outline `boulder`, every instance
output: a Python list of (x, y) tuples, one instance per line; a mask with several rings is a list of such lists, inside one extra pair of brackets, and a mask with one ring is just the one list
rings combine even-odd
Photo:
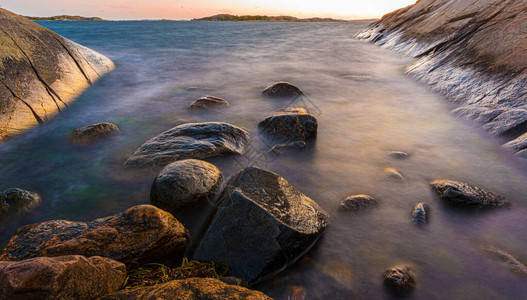
[(176, 261), (182, 258), (185, 251), (188, 238), (187, 230), (170, 214), (150, 205), (139, 205), (131, 208), (120, 214), (94, 220), (90, 222), (76, 222), (61, 220), (48, 221), (24, 226), (18, 229), (5, 248), (0, 256), (0, 260), (18, 261), (41, 256), (53, 257), (67, 255), (102, 256), (114, 259), (124, 263), (129, 267), (150, 262), (165, 263)]
[(356, 195), (347, 197), (345, 200), (341, 202), (338, 209), (341, 211), (352, 211), (357, 212), (359, 211), (376, 207), (377, 203), (377, 201), (372, 197), (368, 195), (364, 195), (362, 194), (360, 195)]
[(503, 197), (493, 193), (465, 183), (449, 180), (438, 180), (431, 182), (431, 187), (437, 194), (441, 200), (452, 206), (468, 208), (497, 208), (506, 206), (508, 204)]
[(287, 82), (278, 82), (266, 87), (262, 93), (262, 94), (267, 96), (276, 98), (293, 97), (303, 95), (303, 92), (297, 87)]
[(423, 203), (418, 203), (414, 208), (411, 215), (412, 220), (415, 224), (420, 225), (425, 225), (428, 221), (428, 210), (427, 206)]
[(248, 132), (245, 130), (227, 123), (217, 122), (206, 122), (204, 123), (189, 123), (177, 126), (149, 140), (142, 145), (131, 155), (125, 163), (126, 166), (133, 167), (156, 167), (163, 166), (175, 161), (189, 158), (202, 159), (224, 154), (243, 154), (247, 146), (252, 142)]
[(189, 105), (189, 109), (194, 110), (209, 110), (229, 107), (229, 102), (221, 98), (212, 96), (205, 96), (199, 98), (195, 100)]
[(69, 103), (85, 89), (91, 85), (101, 76), (115, 68), (111, 60), (100, 54), (65, 38), (24, 17), (0, 8), (0, 26), (2, 33), (0, 37), (0, 94), (0, 140), (11, 137), (46, 121), (59, 112), (65, 109)]
[(111, 123), (100, 123), (96, 124), (79, 128), (73, 131), (72, 136), (72, 143), (88, 143), (102, 138), (108, 136), (118, 133), (119, 129), (117, 126)]
[(314, 244), (322, 234), (328, 224), (328, 214), (312, 200), (298, 191), (283, 178), (274, 173), (254, 167), (249, 167), (237, 173), (228, 183), (218, 204), (221, 208), (214, 218), (201, 243), (194, 254), (194, 259), (208, 260), (218, 262), (226, 262), (229, 267), (229, 275), (245, 279), (250, 285), (275, 274), (294, 262)]
[(393, 168), (386, 168), (383, 173), (384, 173), (385, 178), (389, 180), (401, 182), (406, 182), (406, 180), (404, 177), (397, 169)]
[(126, 279), (126, 268), (124, 264), (110, 259), (96, 256), (87, 258), (79, 255), (68, 255), (70, 256), (47, 257), (40, 257), (14, 262), (8, 262), (0, 261), (0, 299), (32, 299), (36, 300), (43, 299), (95, 299), (118, 291), (123, 285)]
[(120, 291), (120, 292), (100, 298), (100, 300), (146, 300), (153, 299), (160, 300), (183, 299), (222, 300), (226, 299), (239, 300), (272, 300), (268, 296), (258, 291), (250, 290), (246, 288), (234, 285), (229, 285), (217, 279), (209, 278), (191, 278), (184, 280), (174, 280), (163, 284)]
[(296, 110), (292, 109), (288, 111), (278, 112), (262, 121), (258, 125), (260, 132), (274, 145), (291, 143), (297, 141), (306, 141), (311, 138), (315, 138), (317, 133), (318, 123), (316, 117), (308, 113), (302, 108), (296, 108)]
[(39, 205), (41, 201), (39, 194), (17, 188), (11, 188), (0, 192), (0, 220), (6, 218), (10, 216), (16, 215), (22, 212), (28, 211)]
[(384, 276), (384, 282), (387, 286), (395, 291), (395, 292), (403, 294), (409, 292), (415, 288), (415, 281), (408, 267), (402, 266), (396, 266), (398, 267), (393, 267), (385, 271)]
[(213, 165), (204, 161), (192, 159), (188, 159), (172, 163), (166, 166), (159, 174), (154, 181), (151, 188), (150, 201), (151, 204), (160, 208), (173, 214), (182, 208), (195, 206), (207, 200), (213, 201), (216, 193), (220, 191), (221, 186), (223, 182), (223, 176), (219, 169)]

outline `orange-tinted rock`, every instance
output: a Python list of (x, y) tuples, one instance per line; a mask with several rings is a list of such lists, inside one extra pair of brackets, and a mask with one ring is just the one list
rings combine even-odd
[(88, 143), (101, 138), (115, 134), (120, 130), (115, 124), (109, 123), (99, 123), (96, 124), (79, 128), (73, 131), (72, 136), (72, 142), (77, 143)]

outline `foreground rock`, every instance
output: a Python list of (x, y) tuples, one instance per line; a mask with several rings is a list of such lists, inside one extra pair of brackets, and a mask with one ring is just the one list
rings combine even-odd
[(377, 203), (377, 201), (372, 197), (368, 195), (364, 195), (363, 194), (359, 195), (356, 195), (347, 197), (345, 200), (340, 203), (339, 208), (340, 211), (352, 211), (356, 212), (361, 211), (366, 209), (370, 209), (376, 207)]
[(32, 209), (40, 204), (41, 200), (40, 196), (36, 193), (16, 188), (12, 188), (0, 192), (0, 220)]
[(526, 133), (514, 140), (505, 144), (504, 147), (508, 148), (510, 150), (520, 157), (523, 158), (527, 159), (527, 133)]
[(411, 291), (415, 288), (415, 280), (410, 272), (409, 267), (399, 266), (395, 267), (389, 269), (385, 271), (384, 276), (384, 282), (388, 287), (392, 289), (396, 292), (402, 294), (407, 293)]
[(42, 256), (52, 257), (66, 255), (102, 256), (114, 259), (124, 263), (128, 266), (152, 262), (165, 263), (181, 259), (184, 253), (188, 239), (186, 229), (170, 214), (150, 205), (139, 205), (131, 208), (120, 214), (91, 221), (86, 223), (61, 220), (48, 221), (24, 226), (18, 229), (5, 248), (0, 256), (0, 260), (13, 260), (17, 261)]
[(298, 191), (283, 178), (274, 173), (254, 167), (250, 167), (239, 172), (230, 180), (222, 194), (221, 201), (218, 205), (222, 207), (213, 220), (203, 240), (194, 254), (194, 259), (209, 260), (219, 262), (227, 262), (229, 269), (229, 274), (246, 280), (252, 284), (273, 275), (295, 261), (315, 243), (328, 225), (328, 214), (312, 200)]
[(449, 204), (457, 207), (472, 208), (499, 208), (507, 205), (507, 203), (503, 197), (488, 191), (483, 190), (483, 189), (466, 184), (466, 183), (449, 180), (436, 180), (431, 183), (432, 188), (436, 192), (440, 199)]
[(302, 108), (296, 108), (286, 111), (277, 113), (265, 119), (258, 124), (258, 128), (273, 145), (280, 144), (289, 144), (296, 141), (306, 141), (309, 139), (316, 137), (318, 125), (317, 119)]
[(207, 122), (203, 123), (189, 123), (177, 126), (149, 140), (139, 147), (128, 159), (125, 163), (126, 166), (133, 167), (156, 167), (163, 166), (175, 161), (189, 158), (202, 159), (224, 154), (243, 154), (247, 146), (251, 141), (248, 132), (243, 129), (227, 123), (217, 122)]
[(49, 119), (59, 112), (65, 109), (72, 100), (101, 76), (113, 69), (114, 65), (109, 59), (94, 51), (73, 42), (23, 17), (0, 8), (0, 25), (2, 33), (0, 37), (0, 60), (3, 62), (0, 67), (0, 141), (20, 133)]
[(423, 225), (427, 224), (428, 220), (428, 210), (427, 206), (423, 203), (418, 203), (414, 208), (411, 215), (412, 220), (415, 224), (419, 225)]
[(276, 83), (271, 85), (264, 89), (265, 90), (261, 93), (264, 95), (271, 97), (278, 98), (289, 97), (293, 97), (303, 95), (303, 92), (297, 87), (287, 82), (278, 82)]
[(189, 109), (194, 110), (209, 110), (216, 109), (225, 108), (229, 107), (229, 102), (221, 98), (212, 96), (205, 96), (200, 98), (199, 98), (194, 101), (189, 105)]
[(214, 201), (214, 196), (220, 189), (223, 182), (223, 176), (219, 169), (213, 165), (204, 161), (190, 159), (176, 162), (169, 164), (162, 170), (154, 181), (151, 188), (150, 200), (151, 204), (160, 208), (173, 214), (182, 208), (195, 206), (207, 200)]
[(250, 300), (272, 300), (261, 292), (250, 290), (246, 288), (234, 285), (229, 285), (219, 280), (211, 278), (191, 278), (184, 280), (177, 280), (153, 286), (136, 288), (129, 290), (124, 290), (114, 294), (101, 298), (101, 300), (130, 300), (141, 299), (145, 300), (150, 299), (167, 299), (191, 299), (222, 300), (226, 299), (241, 300), (247, 299)]
[(119, 129), (115, 124), (109, 123), (100, 123), (88, 126), (79, 128), (73, 131), (72, 136), (72, 143), (88, 143), (118, 133)]
[(71, 255), (72, 256), (46, 257), (34, 258), (17, 262), (6, 262), (0, 261), (0, 299), (95, 299), (118, 291), (123, 285), (126, 279), (126, 268), (124, 264), (110, 259), (96, 256), (87, 258), (83, 256)]

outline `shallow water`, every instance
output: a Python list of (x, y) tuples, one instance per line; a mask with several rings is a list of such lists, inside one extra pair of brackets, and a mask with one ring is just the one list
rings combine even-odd
[[(32, 212), (2, 225), (0, 245), (4, 245), (18, 226), (51, 219), (88, 220), (117, 213), (137, 204), (148, 203), (150, 185), (156, 173), (123, 170), (122, 163), (126, 157), (147, 139), (182, 122), (195, 121), (225, 121), (248, 129), (257, 141), (257, 123), (287, 103), (262, 98), (260, 93), (267, 85), (280, 80), (290, 81), (301, 87), (309, 97), (293, 105), (306, 105), (319, 119), (318, 137), (305, 151), (276, 158), (260, 156), (243, 159), (231, 156), (209, 159), (228, 177), (245, 165), (255, 162), (283, 176), (299, 190), (319, 203), (331, 215), (331, 225), (314, 249), (285, 272), (255, 287), (278, 299), (286, 299), (293, 285), (305, 286), (309, 299), (375, 299), (393, 297), (382, 287), (382, 272), (397, 263), (409, 263), (417, 279), (417, 289), (408, 297), (418, 299), (519, 299), (527, 294), (526, 281), (502, 266), (500, 261), (481, 249), (489, 245), (508, 251), (527, 262), (527, 166), (499, 148), (502, 141), (479, 130), (476, 124), (465, 122), (451, 114), (452, 104), (404, 75), (405, 68), (413, 61), (352, 38), (366, 23), (337, 24), (141, 22), (40, 22), (45, 26), (77, 42), (103, 53), (116, 62), (118, 69), (101, 79), (62, 114), (51, 121), (0, 146), (0, 188), (17, 187), (40, 192), (44, 203)], [(427, 183), (434, 179), (461, 180), (505, 195), (512, 203), (512, 208), (478, 213), (459, 212), (443, 206), (433, 195)], [(90, 146), (74, 146), (67, 141), (74, 128), (104, 121), (113, 122), (121, 128), (121, 134), (105, 142)], [(339, 202), (349, 194), (370, 194), (381, 202), (377, 208), (363, 214), (340, 213), (335, 210)], [(222, 97), (231, 102), (230, 109), (206, 113), (190, 113), (185, 108), (192, 100), (207, 94)], [(425, 228), (417, 228), (409, 219), (412, 207), (421, 201), (431, 206), (431, 221)], [(383, 178), (383, 169), (394, 166), (406, 177), (407, 183), (391, 182)], [(407, 151), (411, 156), (406, 160), (393, 160), (386, 155), (391, 150)], [(191, 229), (199, 227), (199, 220), (184, 220)]]

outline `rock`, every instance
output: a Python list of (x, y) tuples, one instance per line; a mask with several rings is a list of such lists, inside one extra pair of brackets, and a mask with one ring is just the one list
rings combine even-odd
[(216, 97), (212, 96), (205, 96), (199, 98), (194, 101), (189, 105), (189, 109), (194, 110), (209, 110), (221, 108), (225, 108), (229, 107), (229, 102), (221, 98)]
[(287, 82), (278, 82), (276, 83), (271, 85), (266, 88), (265, 89), (262, 93), (264, 95), (271, 97), (279, 98), (284, 97), (291, 97), (303, 95), (303, 92), (297, 87)]
[(393, 168), (386, 168), (384, 171), (384, 175), (386, 179), (396, 181), (402, 182), (406, 182), (406, 180), (404, 177), (397, 169)]
[(98, 139), (118, 133), (119, 129), (117, 126), (111, 123), (99, 123), (92, 125), (88, 126), (79, 128), (73, 131), (72, 138), (72, 142), (77, 143), (88, 143)]
[(312, 115), (308, 113), (307, 114), (303, 108), (298, 108), (298, 111), (279, 112), (265, 119), (258, 124), (259, 129), (272, 144), (289, 143), (297, 141), (305, 141), (311, 138), (315, 138), (317, 133), (318, 123), (316, 118)]
[(521, 154), (523, 152), (521, 151), (526, 152), (527, 146), (527, 132), (516, 139), (505, 144), (504, 147), (510, 150), (515, 153)]
[(16, 188), (11, 188), (0, 192), (0, 220), (20, 213), (28, 211), (39, 205), (41, 201), (40, 197), (37, 193), (23, 190)]
[(79, 255), (71, 255), (69, 256), (47, 257), (39, 257), (16, 262), (6, 262), (0, 261), (0, 299), (93, 299), (116, 292), (122, 287), (126, 279), (126, 268), (124, 264), (110, 259), (96, 256), (87, 258)]
[(389, 156), (394, 159), (407, 159), (409, 156), (409, 154), (405, 152), (401, 151), (390, 151), (392, 152), (388, 153)]
[(243, 287), (248, 287), (248, 284), (246, 280), (236, 277), (232, 276), (229, 276), (221, 278), (222, 281), (230, 285), (235, 285)]
[(269, 153), (271, 153), (275, 155), (279, 155), (285, 152), (294, 151), (298, 151), (303, 149), (306, 147), (306, 143), (303, 141), (294, 141), (296, 142), (284, 143), (278, 144), (272, 147), (269, 151)]
[(0, 59), (3, 63), (0, 67), (0, 140), (11, 137), (46, 121), (65, 108), (77, 96), (101, 76), (114, 69), (114, 65), (109, 59), (98, 53), (69, 40), (23, 17), (0, 8), (0, 25), (2, 33), (0, 37)]
[(482, 127), (495, 135), (502, 135), (513, 134), (519, 131), (523, 132), (523, 131), (527, 129), (527, 110), (523, 109), (510, 109), (505, 111), (490, 121)]
[(400, 266), (394, 267), (389, 269), (385, 271), (384, 276), (384, 283), (395, 291), (399, 293), (405, 293), (409, 292), (415, 288), (415, 281), (408, 267)]
[(204, 161), (189, 159), (172, 163), (168, 165), (162, 170), (154, 181), (151, 188), (150, 201), (151, 204), (160, 208), (173, 214), (182, 208), (195, 206), (207, 200), (213, 201), (216, 193), (220, 191), (221, 186), (223, 182), (223, 176), (219, 169), (213, 165)]
[(220, 300), (228, 299), (237, 300), (270, 300), (272, 299), (260, 292), (234, 285), (229, 285), (219, 280), (211, 278), (192, 278), (184, 280), (177, 280), (153, 286), (136, 288), (129, 290), (124, 290), (114, 294), (101, 298), (100, 300), (128, 300), (167, 299), (189, 299)]
[(128, 267), (151, 262), (166, 263), (181, 259), (185, 251), (188, 238), (186, 229), (170, 214), (150, 205), (139, 205), (131, 208), (120, 214), (94, 220), (90, 222), (76, 222), (61, 220), (48, 221), (24, 226), (18, 229), (5, 248), (0, 256), (0, 260), (18, 261), (41, 256), (51, 257), (67, 255), (102, 256), (114, 259), (126, 264)]
[(189, 123), (177, 126), (149, 140), (139, 147), (128, 159), (125, 163), (126, 166), (133, 167), (156, 167), (163, 166), (175, 161), (189, 158), (202, 159), (224, 154), (243, 154), (247, 146), (252, 142), (248, 132), (245, 130), (227, 123), (215, 122), (206, 122), (204, 123)]
[(427, 224), (428, 220), (428, 210), (427, 205), (426, 205), (422, 203), (418, 203), (414, 208), (412, 212), (411, 217), (414, 223), (418, 225), (423, 225)]
[(507, 267), (516, 273), (520, 275), (527, 276), (527, 266), (518, 260), (510, 254), (502, 250), (497, 249), (493, 247), (490, 247), (486, 249), (486, 250), (492, 253), (502, 260)]
[(340, 203), (339, 208), (340, 211), (352, 211), (357, 212), (363, 210), (372, 208), (376, 207), (377, 203), (377, 201), (372, 197), (368, 195), (364, 195), (362, 194), (360, 195), (356, 195), (347, 197), (345, 200)]
[(474, 208), (498, 208), (507, 205), (507, 203), (503, 197), (477, 187), (471, 186), (465, 183), (449, 180), (436, 180), (431, 183), (432, 188), (436, 192), (440, 199), (449, 204), (457, 207)]
[(303, 287), (297, 286), (293, 286), (292, 288), (291, 295), (289, 298), (289, 300), (303, 300), (307, 299), (307, 293), (305, 288)]
[(312, 200), (298, 191), (283, 178), (274, 173), (254, 167), (249, 167), (237, 173), (228, 183), (218, 204), (221, 208), (213, 220), (201, 243), (194, 254), (194, 259), (206, 260), (218, 262), (226, 262), (229, 267), (229, 275), (245, 279), (251, 285), (275, 274), (294, 262), (314, 244), (322, 234), (328, 224), (328, 214)]
[(483, 124), (487, 123), (491, 121), (504, 112), (504, 109), (497, 108), (484, 106), (472, 105), (464, 106), (453, 110), (453, 112), (461, 116), (474, 120)]

